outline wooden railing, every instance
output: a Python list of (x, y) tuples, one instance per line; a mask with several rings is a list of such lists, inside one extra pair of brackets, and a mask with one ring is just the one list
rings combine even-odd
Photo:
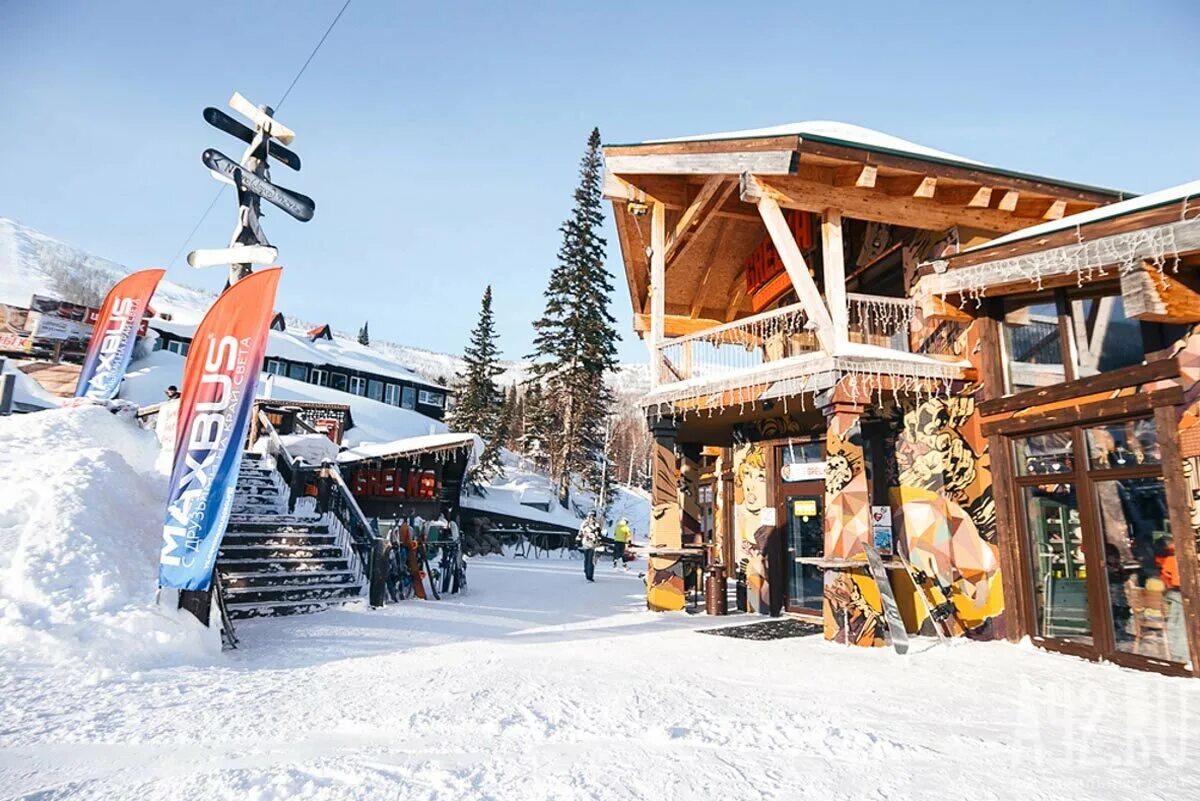
[[(802, 304), (797, 303), (663, 341), (657, 350), (657, 386), (691, 382), (706, 384), (744, 373), (751, 376), (756, 370), (790, 358), (822, 352), (822, 348)], [(941, 323), (928, 329), (921, 326), (916, 317), (916, 305), (913, 299), (847, 293), (848, 341), (855, 344), (871, 345), (892, 351), (936, 356), (954, 356), (962, 326), (957, 323)]]

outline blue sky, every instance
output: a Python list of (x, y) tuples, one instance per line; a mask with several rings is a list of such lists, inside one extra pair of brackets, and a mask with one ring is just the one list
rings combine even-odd
[[(263, 222), (286, 268), (277, 306), (290, 314), (352, 330), (369, 318), (373, 336), (457, 353), (465, 342), (485, 283), (493, 284), (502, 349), (513, 358), (526, 353), (588, 133), (596, 125), (607, 143), (824, 119), (850, 121), (1000, 166), (1143, 192), (1200, 177), (1200, 116), (1195, 79), (1200, 73), (1200, 7), (1193, 3), (1033, 2), (920, 4), (912, 11), (897, 3), (398, 3), (355, 0), (277, 115), (295, 130), (305, 170), (273, 169), (275, 181), (316, 198), (317, 215), (305, 225), (273, 212)], [(28, 2), (0, 0), (0, 213), (130, 267), (164, 265), (174, 256), (217, 190), (198, 158), (206, 146), (237, 156), (241, 148), (201, 120), (204, 105), (223, 106), (234, 88), (259, 103), (276, 103), (342, 2)], [(645, 360), (644, 346), (634, 337), (614, 234), (609, 247), (624, 359)], [(228, 191), (188, 247), (222, 247), (232, 230), (235, 200)], [(224, 280), (220, 270), (192, 271), (180, 256), (169, 266), (172, 279), (217, 289)]]

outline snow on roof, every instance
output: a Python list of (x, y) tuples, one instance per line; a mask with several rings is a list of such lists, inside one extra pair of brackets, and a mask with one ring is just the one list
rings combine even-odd
[[(340, 337), (314, 339), (312, 333), (301, 329), (290, 328), (284, 331), (270, 330), (266, 355), (298, 362), (319, 365), (327, 364), (372, 374), (401, 379), (432, 388), (447, 390), (445, 386), (421, 376), (411, 369), (390, 359), (378, 351), (351, 340)], [(191, 338), (199, 326), (156, 318), (148, 321), (149, 327), (180, 337)], [(328, 327), (322, 326), (314, 330), (319, 333)]]
[(798, 122), (762, 128), (713, 133), (673, 138), (648, 140), (642, 144), (656, 144), (680, 142), (691, 142), (793, 135), (824, 138), (862, 147), (883, 149), (977, 166), (989, 166), (980, 162), (921, 145), (875, 130), (843, 122), (820, 120)]
[[(280, 376), (269, 376), (263, 372), (259, 378), (257, 397), (266, 399), (304, 401), (349, 405), (354, 425), (345, 435), (343, 441), (347, 446), (356, 446), (365, 442), (387, 442), (399, 439), (444, 433), (448, 430), (445, 424), (412, 410), (390, 405), (365, 397)], [(119, 397), (144, 407), (164, 400), (163, 391), (169, 385), (181, 386), (184, 357), (161, 349), (131, 363), (119, 392)]]
[(1194, 197), (1200, 198), (1200, 180), (1196, 180), (1123, 201), (1098, 207), (1019, 230), (967, 249), (963, 253), (985, 250), (989, 248), (1077, 227)]
[(483, 451), (483, 443), (478, 435), (471, 433), (444, 433), (413, 437), (378, 443), (365, 443), (342, 452), (338, 457), (338, 462), (350, 462), (366, 459), (374, 459), (396, 457), (470, 447), (471, 453), (469, 461), (473, 463)]

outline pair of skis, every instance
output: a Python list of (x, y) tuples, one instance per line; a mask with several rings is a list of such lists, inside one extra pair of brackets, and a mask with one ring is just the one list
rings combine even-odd
[[(949, 645), (955, 635), (950, 625), (956, 610), (950, 598), (950, 587), (941, 584), (935, 576), (919, 569), (905, 558), (905, 567), (917, 590), (916, 595), (928, 618), (939, 642)], [(906, 654), (908, 649), (908, 635), (899, 611), (883, 559), (872, 543), (866, 543), (864, 547), (870, 571), (879, 589), (889, 640), (898, 654)], [(942, 600), (938, 601), (933, 589), (940, 591)]]

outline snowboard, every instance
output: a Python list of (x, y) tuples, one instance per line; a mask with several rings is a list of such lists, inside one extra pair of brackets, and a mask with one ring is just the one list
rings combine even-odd
[[(210, 107), (204, 109), (203, 115), (206, 122), (224, 132), (234, 136), (249, 144), (253, 142), (255, 134), (254, 130), (216, 108)], [(298, 172), (301, 168), (300, 157), (294, 152), (274, 141), (268, 141), (268, 155), (288, 167)]]
[(210, 148), (202, 152), (202, 162), (221, 180), (228, 180), (241, 189), (264, 199), (301, 221), (306, 222), (312, 219), (315, 209), (315, 202), (307, 196), (278, 186), (254, 174), (217, 150)]
[(865, 543), (864, 547), (870, 571), (878, 587), (888, 631), (888, 635), (896, 652), (902, 655), (908, 651), (908, 636), (893, 593), (886, 567), (879, 553), (871, 543)]
[(926, 572), (911, 562), (906, 560), (908, 571), (917, 589), (917, 596), (931, 622), (938, 640), (947, 644), (952, 643), (956, 633), (952, 624), (956, 611), (954, 604), (950, 597), (950, 589), (939, 582), (936, 577)]
[(259, 128), (263, 130), (270, 136), (279, 140), (282, 144), (287, 145), (293, 141), (295, 134), (292, 130), (264, 112), (239, 93), (235, 92), (228, 103), (230, 107), (250, 120)]
[(427, 549), (422, 545), (421, 552), (421, 556), (425, 570), (425, 574), (429, 580), (429, 587), (435, 600), (440, 600), (441, 596), (437, 588), (437, 579), (433, 572), (429, 562)]
[(404, 524), (401, 530), (402, 542), (406, 552), (406, 560), (412, 588), (416, 596), (421, 599), (425, 599), (426, 595), (422, 577), (421, 568), (417, 555), (417, 544), (412, 537), (411, 528), (408, 524)]
[(190, 252), (187, 257), (188, 264), (196, 269), (229, 264), (274, 264), (279, 253), (275, 247), (267, 245), (236, 245), (227, 248), (213, 249), (200, 249)]

